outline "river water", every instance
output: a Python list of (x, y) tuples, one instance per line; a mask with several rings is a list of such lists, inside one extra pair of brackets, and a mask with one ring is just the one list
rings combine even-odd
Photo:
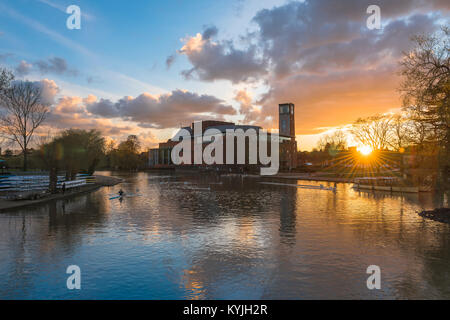
[[(423, 219), (417, 215), (418, 211), (448, 204), (448, 197), (428, 194), (394, 194), (379, 192), (359, 192), (352, 189), (350, 184), (337, 184), (337, 191), (297, 188), (288, 186), (260, 184), (258, 178), (214, 177), (163, 172), (111, 174), (125, 178), (124, 184), (104, 188), (92, 193), (35, 207), (0, 213), (0, 299), (380, 299), (450, 299), (450, 225)], [(66, 285), (68, 265), (78, 265), (81, 271), (81, 290), (69, 290)], [(368, 290), (366, 282), (369, 276), (366, 272), (369, 265), (378, 265), (381, 270), (381, 290)], [(121, 187), (130, 197), (109, 200)], [(329, 184), (306, 181), (296, 183), (312, 185)], [(284, 183), (295, 183), (295, 180), (277, 180)]]

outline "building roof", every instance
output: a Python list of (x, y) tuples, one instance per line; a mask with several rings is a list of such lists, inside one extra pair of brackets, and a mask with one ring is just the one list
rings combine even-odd
[[(220, 131), (221, 133), (225, 134), (227, 129), (228, 130), (234, 130), (241, 129), (244, 131), (246, 131), (250, 129), (254, 129), (258, 133), (262, 128), (258, 126), (248, 125), (237, 125), (233, 123), (223, 122), (216, 121), (217, 125), (215, 125), (203, 126), (203, 130), (202, 134), (207, 130), (211, 129), (215, 129)], [(174, 136), (171, 140), (179, 140), (178, 137), (182, 136), (182, 130), (187, 130), (192, 137), (193, 135), (193, 131), (194, 131), (192, 127), (182, 127)], [(224, 124), (219, 124), (222, 123)]]

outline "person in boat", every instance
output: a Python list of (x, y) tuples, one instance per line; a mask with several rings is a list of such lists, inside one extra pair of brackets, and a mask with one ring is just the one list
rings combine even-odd
[(124, 192), (121, 188), (118, 193), (120, 197), (121, 195), (121, 198), (124, 194)]

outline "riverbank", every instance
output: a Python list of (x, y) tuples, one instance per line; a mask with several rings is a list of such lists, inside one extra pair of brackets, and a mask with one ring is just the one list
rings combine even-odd
[(261, 176), (263, 175), (255, 175), (249, 174), (244, 176), (252, 177), (267, 178), (278, 178), (285, 179), (302, 180), (322, 182), (334, 182), (347, 183), (351, 183), (353, 182), (353, 178), (330, 177), (318, 176), (310, 174), (288, 173), (284, 173), (282, 172), (275, 175)]
[(87, 193), (92, 192), (102, 187), (107, 186), (113, 186), (122, 182), (124, 180), (119, 178), (107, 176), (95, 175), (95, 183), (77, 188), (76, 190), (67, 190), (66, 193), (50, 194), (39, 199), (35, 200), (0, 200), (0, 213), (4, 212), (8, 210), (30, 206), (56, 200), (66, 199), (78, 195)]
[(450, 224), (450, 208), (439, 208), (429, 211), (423, 211), (419, 213), (419, 216), (435, 221)]

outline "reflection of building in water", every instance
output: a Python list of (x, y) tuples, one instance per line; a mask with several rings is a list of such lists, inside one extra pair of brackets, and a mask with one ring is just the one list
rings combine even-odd
[(280, 235), (280, 242), (290, 245), (295, 245), (296, 227), (296, 220), (297, 200), (296, 202), (297, 190), (295, 189), (288, 189), (281, 194), (280, 205), (280, 227), (279, 231)]
[[(245, 164), (238, 164), (237, 149), (239, 139), (234, 137), (234, 157), (233, 164), (229, 164), (227, 160), (227, 140), (225, 136), (228, 131), (242, 130), (246, 136), (251, 132), (257, 133), (256, 144), (256, 160), (259, 156), (259, 134), (262, 128), (258, 126), (248, 125), (240, 125), (230, 122), (210, 120), (193, 124), (189, 127), (182, 127), (175, 136), (166, 142), (160, 143), (158, 148), (149, 149), (149, 166), (159, 168), (169, 168), (174, 166), (171, 156), (172, 149), (180, 142), (176, 141), (182, 136), (182, 132), (189, 132), (191, 139), (191, 159), (190, 164), (181, 164), (185, 167), (189, 166), (193, 168), (204, 167), (212, 167), (205, 163), (203, 158), (200, 164), (194, 164), (194, 139), (199, 138), (195, 136), (195, 125), (201, 126), (201, 135), (205, 138), (205, 131), (213, 129), (222, 134), (223, 162), (223, 169), (228, 169), (234, 167), (238, 169), (250, 166), (250, 147), (252, 139), (247, 136), (245, 138)], [(294, 104), (288, 103), (279, 105), (279, 139), (280, 145), (279, 150), (280, 168), (289, 169), (297, 167), (297, 144), (295, 136), (295, 123)], [(203, 139), (202, 144), (202, 152), (210, 143)], [(211, 166), (219, 167), (218, 163)]]
[(188, 269), (183, 271), (183, 273), (181, 281), (183, 285), (188, 292), (188, 296), (185, 297), (185, 299), (189, 299), (196, 300), (205, 299), (205, 290), (201, 274), (198, 274), (197, 270), (192, 269)]

